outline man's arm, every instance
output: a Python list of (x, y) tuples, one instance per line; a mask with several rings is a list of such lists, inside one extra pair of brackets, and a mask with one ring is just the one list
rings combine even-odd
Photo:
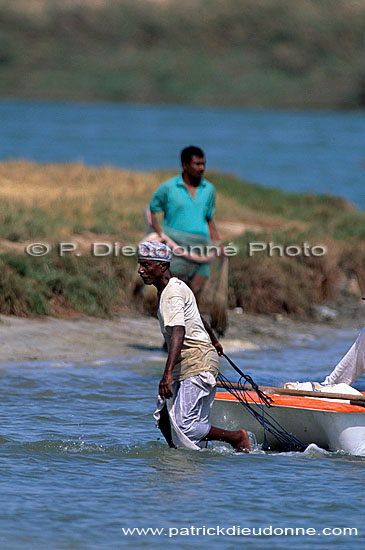
[(153, 194), (152, 198), (149, 205), (149, 209), (151, 214), (151, 224), (154, 230), (158, 235), (162, 235), (162, 230), (157, 220), (156, 213), (161, 212), (165, 215), (167, 200), (168, 191), (165, 184), (161, 184), (158, 188)]
[(223, 356), (223, 348), (219, 341), (218, 340), (213, 330), (208, 322), (204, 319), (202, 315), (201, 314), (201, 318), (204, 326), (211, 340), (212, 344), (216, 349), (219, 356)]
[(211, 239), (213, 240), (211, 241), (221, 242), (221, 239), (217, 230), (215, 223), (213, 219), (207, 221), (208, 226)]
[(161, 237), (163, 234), (162, 230), (157, 220), (157, 218), (156, 213), (151, 212), (151, 224), (155, 232)]
[(181, 351), (182, 346), (185, 334), (185, 327), (183, 326), (177, 325), (172, 327), (172, 331), (169, 351), (164, 372), (159, 385), (159, 395), (167, 399), (172, 397), (173, 395), (171, 388), (173, 377), (172, 371)]
[(154, 230), (159, 236), (159, 238), (167, 244), (173, 250), (178, 247), (177, 243), (172, 239), (165, 234), (158, 223), (156, 214), (151, 212), (151, 223), (152, 227)]

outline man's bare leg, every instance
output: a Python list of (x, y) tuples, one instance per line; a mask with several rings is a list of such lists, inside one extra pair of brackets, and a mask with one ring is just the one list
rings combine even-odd
[(171, 427), (169, 416), (166, 403), (160, 412), (159, 427), (159, 428), (166, 440), (170, 448), (176, 448), (172, 440)]
[(243, 430), (232, 431), (220, 429), (213, 426), (212, 425), (206, 437), (207, 440), (215, 440), (224, 441), (228, 443), (239, 452), (250, 452), (251, 448), (248, 436), (246, 431), (242, 429)]

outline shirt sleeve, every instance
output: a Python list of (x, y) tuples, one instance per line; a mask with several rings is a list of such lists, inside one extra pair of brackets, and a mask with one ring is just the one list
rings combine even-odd
[(152, 197), (152, 199), (149, 206), (152, 213), (158, 212), (162, 211), (165, 212), (167, 200), (167, 192), (166, 187), (163, 183), (155, 192)]
[(207, 221), (211, 221), (213, 219), (215, 210), (215, 190), (213, 187), (209, 197), (208, 202), (206, 216)]
[(169, 327), (178, 326), (186, 326), (184, 312), (184, 300), (183, 296), (173, 295), (166, 300), (166, 304), (164, 308), (164, 324), (165, 328)]

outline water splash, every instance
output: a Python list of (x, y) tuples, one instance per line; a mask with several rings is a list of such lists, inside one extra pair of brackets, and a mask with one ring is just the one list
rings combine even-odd
[(32, 454), (50, 454), (62, 457), (73, 456), (86, 456), (98, 458), (102, 457), (107, 458), (123, 457), (132, 458), (146, 458), (158, 456), (161, 451), (165, 446), (159, 443), (154, 442), (150, 442), (143, 444), (128, 445), (120, 444), (110, 445), (88, 442), (82, 439), (75, 440), (47, 439), (29, 442), (19, 443), (0, 438), (0, 442), (7, 443), (7, 450), (18, 455), (21, 454), (27, 455)]

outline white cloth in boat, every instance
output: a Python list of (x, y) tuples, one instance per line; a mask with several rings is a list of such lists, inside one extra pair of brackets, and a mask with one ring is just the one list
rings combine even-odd
[(288, 382), (284, 384), (284, 389), (289, 389), (309, 391), (313, 391), (331, 393), (345, 394), (352, 395), (363, 395), (359, 391), (345, 383), (337, 384), (333, 384), (327, 385), (316, 382), (302, 382), (304, 383), (296, 382)]
[(350, 385), (354, 383), (361, 375), (365, 373), (365, 328), (363, 328), (359, 334), (356, 340), (349, 350), (336, 366), (332, 372), (328, 375), (323, 383), (326, 384), (333, 384), (344, 383)]
[(161, 330), (166, 340), (168, 348), (170, 347), (171, 333), (174, 326), (185, 326), (185, 334), (181, 352), (175, 365), (173, 371), (173, 381), (181, 381), (191, 376), (195, 376), (202, 372), (211, 372), (216, 379), (219, 367), (219, 359), (216, 351), (211, 342), (208, 334), (204, 327), (197, 305), (194, 295), (189, 287), (182, 281), (175, 277), (172, 277), (164, 289), (161, 294), (158, 312), (158, 317), (160, 324)]
[(158, 426), (160, 416), (160, 412), (166, 403), (169, 416), (173, 443), (177, 446), (197, 450), (205, 445), (201, 441), (208, 433), (211, 426), (209, 420), (210, 413), (214, 400), (216, 389), (216, 380), (213, 374), (209, 372), (204, 372), (181, 381), (173, 382), (172, 387), (173, 397), (165, 400), (158, 395), (157, 402), (157, 408), (154, 414)]

